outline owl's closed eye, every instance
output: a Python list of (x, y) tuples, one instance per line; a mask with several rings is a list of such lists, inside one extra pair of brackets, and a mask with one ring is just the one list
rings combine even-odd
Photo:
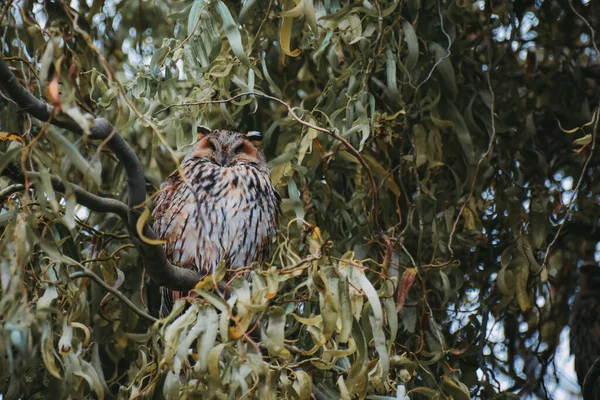
[(257, 165), (265, 163), (264, 157), (260, 151), (256, 148), (261, 138), (259, 133), (253, 131), (246, 134), (221, 130), (211, 131), (199, 126), (198, 131), (198, 141), (195, 145), (193, 150), (195, 157), (206, 159), (215, 164), (221, 167), (229, 167), (242, 164), (253, 164)]

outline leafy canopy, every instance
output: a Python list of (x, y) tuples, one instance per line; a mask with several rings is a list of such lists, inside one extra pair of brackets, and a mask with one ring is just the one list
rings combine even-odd
[[(3, 59), (23, 87), (53, 107), (49, 120), (32, 119), (4, 87), (0, 105), (0, 171), (14, 179), (15, 164), (24, 174), (20, 182), (0, 178), (0, 387), (6, 398), (31, 397), (164, 398), (404, 398), (490, 398), (497, 394), (549, 396), (558, 386), (573, 387), (552, 363), (576, 285), (577, 263), (594, 258), (600, 236), (594, 229), (600, 218), (596, 126), (599, 69), (593, 27), (600, 5), (594, 1), (512, 0), (503, 1), (383, 0), (359, 1), (314, 0), (74, 1), (5, 1), (0, 14)], [(185, 301), (179, 301), (170, 317), (155, 322), (158, 288), (144, 273), (137, 231), (108, 209), (93, 210), (78, 203), (77, 187), (106, 198), (127, 202), (127, 165), (106, 146), (109, 140), (93, 140), (91, 114), (108, 119), (141, 160), (150, 208), (152, 196), (195, 139), (196, 126), (262, 132), (273, 181), (283, 199), (283, 219), (270, 261), (251, 268), (249, 279), (226, 272), (224, 264)], [(54, 126), (65, 119), (73, 121), (82, 134)], [(225, 293), (211, 288), (218, 279), (227, 283)], [(148, 213), (137, 222), (143, 228)]]

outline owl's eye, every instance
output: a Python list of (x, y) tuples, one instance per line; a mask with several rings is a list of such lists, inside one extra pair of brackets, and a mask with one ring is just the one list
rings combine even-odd
[(248, 151), (245, 143), (243, 142), (239, 144), (233, 149), (233, 152), (234, 154), (247, 153)]
[(217, 146), (214, 140), (213, 140), (209, 138), (205, 138), (204, 141), (205, 142), (200, 144), (203, 149), (215, 152), (217, 150)]

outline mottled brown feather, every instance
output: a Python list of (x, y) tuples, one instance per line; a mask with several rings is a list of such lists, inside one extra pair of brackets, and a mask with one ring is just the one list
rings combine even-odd
[[(225, 131), (214, 131), (202, 136), (181, 162), (180, 169), (184, 174), (185, 180), (177, 170), (169, 176), (156, 197), (153, 214), (155, 230), (160, 239), (166, 240), (165, 248), (167, 256), (172, 263), (182, 267), (195, 269), (204, 276), (213, 272), (221, 260), (226, 260), (230, 269), (248, 267), (253, 261), (262, 261), (276, 232), (280, 210), (280, 198), (271, 183), (267, 164), (261, 152), (240, 133)], [(173, 293), (162, 288), (161, 315), (167, 314), (172, 307)]]

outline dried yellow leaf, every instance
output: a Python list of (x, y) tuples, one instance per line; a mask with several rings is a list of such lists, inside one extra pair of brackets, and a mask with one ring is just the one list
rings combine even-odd
[(24, 140), (18, 135), (14, 133), (8, 132), (0, 132), (0, 140), (5, 141), (9, 140), (10, 141), (17, 141), (21, 143), (21, 144), (25, 144)]
[(142, 214), (139, 218), (137, 222), (136, 227), (137, 233), (140, 239), (145, 243), (153, 245), (161, 245), (166, 243), (166, 241), (153, 239), (147, 237), (143, 234), (143, 230), (144, 226), (150, 215), (150, 210), (147, 208), (145, 208)]
[[(295, 7), (294, 6), (294, 2), (291, 0), (285, 0), (284, 5), (284, 11), (282, 15), (282, 22), (280, 32), (280, 40), (282, 49), (287, 56), (296, 57), (300, 55), (301, 51), (298, 49), (291, 51), (290, 47), (293, 21), (294, 16), (287, 16), (286, 12), (293, 11)], [(299, 0), (296, 4), (301, 3)], [(293, 12), (292, 15), (296, 15)]]

